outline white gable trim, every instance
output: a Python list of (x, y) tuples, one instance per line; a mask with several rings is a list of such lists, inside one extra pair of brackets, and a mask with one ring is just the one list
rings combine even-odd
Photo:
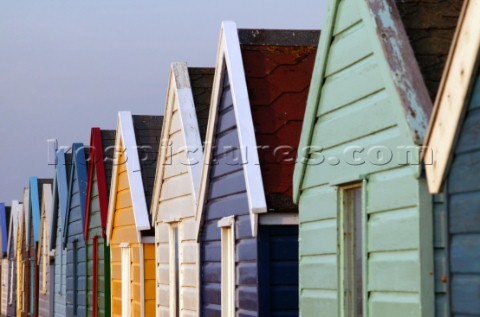
[(439, 193), (441, 189), (449, 168), (454, 148), (465, 112), (467, 102), (476, 68), (479, 62), (480, 38), (480, 0), (469, 0), (465, 1), (451, 48), (438, 93), (426, 143), (427, 148), (424, 154), (424, 158), (427, 176), (428, 186), (431, 193)]
[(22, 208), (22, 204), (17, 201), (19, 200), (13, 200), (12, 203), (11, 208), (11, 212), (9, 226), (9, 230), (7, 248), (7, 258), (9, 258), (10, 254), (10, 244), (13, 243), (14, 249), (14, 254), (15, 252), (16, 245), (17, 231), (17, 227), (18, 215), (20, 211), (20, 208)]
[(107, 241), (109, 245), (113, 226), (113, 216), (115, 211), (116, 199), (116, 195), (118, 184), (117, 179), (118, 173), (119, 147), (121, 141), (124, 152), (126, 158), (126, 167), (128, 178), (135, 221), (138, 241), (141, 242), (141, 236), (140, 231), (150, 229), (150, 225), (141, 172), (141, 167), (138, 154), (132, 115), (129, 111), (122, 111), (118, 113), (115, 148), (109, 204), (107, 223)]
[(153, 194), (151, 208), (153, 224), (155, 222), (159, 211), (158, 206), (162, 188), (165, 163), (169, 145), (167, 144), (169, 137), (175, 103), (177, 103), (184, 141), (188, 155), (187, 159), (188, 163), (188, 168), (193, 188), (192, 194), (197, 202), (200, 183), (200, 179), (203, 162), (203, 150), (194, 101), (193, 95), (191, 87), (187, 64), (182, 62), (178, 63), (172, 63), (171, 67), (164, 123), (162, 129), (161, 141)]
[(228, 70), (229, 80), (231, 89), (239, 140), (241, 154), (243, 158), (247, 158), (248, 162), (243, 164), (251, 223), (252, 235), (256, 237), (258, 222), (258, 214), (267, 212), (267, 208), (257, 149), (254, 129), (240, 46), (236, 24), (232, 22), (223, 22), (222, 24), (213, 88), (205, 146), (204, 164), (202, 170), (199, 195), (196, 215), (197, 225), (197, 238), (200, 232), (208, 187), (208, 179), (214, 141), (214, 134), (217, 121), (218, 107), (221, 95), (225, 66)]

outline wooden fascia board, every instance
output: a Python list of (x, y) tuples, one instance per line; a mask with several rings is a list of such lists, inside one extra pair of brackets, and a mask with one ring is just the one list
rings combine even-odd
[(157, 164), (151, 206), (152, 223), (154, 226), (156, 221), (158, 212), (159, 212), (158, 207), (159, 202), (161, 193), (161, 189), (163, 184), (164, 166), (165, 163), (169, 145), (168, 146), (169, 134), (171, 124), (175, 99), (174, 94), (174, 79), (173, 64), (170, 71), (169, 80), (167, 91), (166, 104), (164, 112), (164, 121), (162, 127), (159, 152), (157, 160)]
[(202, 168), (196, 215), (197, 239), (199, 238), (208, 187), (208, 182), (213, 145), (215, 141), (214, 134), (217, 123), (218, 107), (221, 98), (223, 78), (226, 68), (228, 73), (235, 114), (241, 154), (243, 158), (249, 160), (243, 164), (251, 224), (252, 235), (256, 236), (258, 221), (258, 214), (267, 212), (266, 202), (258, 155), (247, 87), (237, 28), (234, 22), (222, 22), (222, 26), (217, 57), (207, 131), (204, 158)]
[(129, 158), (125, 162), (128, 178), (130, 191), (138, 241), (142, 241), (140, 231), (150, 229), (149, 214), (147, 207), (141, 172), (141, 168), (138, 155), (134, 129), (132, 115), (129, 111), (120, 111), (118, 115), (116, 142), (116, 148), (115, 152), (111, 186), (107, 227), (107, 240), (109, 244), (113, 227), (113, 215), (115, 211), (116, 193), (118, 184), (117, 179), (118, 168), (117, 167), (119, 158), (118, 151), (118, 147), (121, 141), (125, 155)]
[(329, 49), (335, 21), (339, 0), (330, 0), (325, 15), (325, 20), (322, 29), (322, 34), (320, 37), (316, 58), (307, 100), (307, 104), (303, 122), (301, 135), (298, 150), (297, 159), (294, 170), (293, 185), (293, 201), (298, 204), (301, 192), (303, 180), (309, 154), (308, 149), (311, 143), (319, 104), (321, 88), (323, 84), (323, 80), (325, 72)]
[(480, 0), (466, 0), (464, 4), (450, 50), (436, 99), (432, 117), (426, 139), (423, 156), (427, 177), (427, 181), (430, 193), (436, 194), (441, 191), (452, 160), (455, 145), (458, 138), (460, 126), (465, 114), (467, 101), (471, 92), (472, 80), (480, 61), (479, 53), (480, 49)]

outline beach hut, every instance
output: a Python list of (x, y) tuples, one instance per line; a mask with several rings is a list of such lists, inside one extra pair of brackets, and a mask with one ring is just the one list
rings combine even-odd
[(200, 284), (201, 291), (200, 314), (204, 316), (269, 316), (278, 315), (293, 316), (298, 315), (298, 226), (297, 207), (293, 204), (291, 181), (296, 150), (299, 141), (302, 121), (312, 72), (319, 35), (319, 31), (283, 30), (239, 30), (233, 22), (223, 22), (221, 31), (206, 138), (199, 193), (197, 215), (197, 232), (200, 243)]
[(22, 208), (18, 214), (17, 227), (17, 233), (15, 253), (17, 278), (16, 303), (16, 317), (24, 317), (28, 316), (29, 290), (30, 287), (29, 282), (29, 271), (27, 266), (29, 262), (27, 255), (25, 232), (26, 232), (25, 219), (25, 213), (29, 212), (30, 201), (29, 187), (24, 187), (23, 203)]
[(11, 213), (9, 221), (9, 230), (7, 251), (8, 265), (8, 279), (7, 286), (8, 290), (7, 303), (7, 308), (5, 316), (16, 316), (16, 273), (16, 269), (17, 265), (15, 255), (16, 257), (16, 235), (17, 231), (18, 215), (22, 210), (22, 204), (16, 200), (12, 201)]
[(115, 146), (106, 231), (107, 242), (110, 247), (111, 297), (111, 315), (124, 317), (137, 316), (143, 317), (155, 315), (155, 250), (154, 231), (150, 223), (149, 212), (149, 206), (151, 202), (160, 137), (163, 120), (163, 116), (132, 116), (130, 112), (125, 111), (118, 114)]
[(453, 33), (458, 1), (385, 1), (330, 0), (323, 27), (303, 125), (298, 157), (293, 180), (294, 200), (299, 203), (300, 229), (300, 300), (301, 316), (389, 316), (434, 316), (433, 235), (432, 203), (418, 156), (426, 134), (432, 106), (430, 96), (435, 96)]
[(25, 286), (23, 287), (28, 288), (27, 296), (24, 299), (28, 316), (38, 317), (39, 293), (39, 268), (37, 264), (37, 251), (40, 238), (41, 201), (43, 193), (43, 185), (52, 185), (52, 179), (39, 179), (33, 175), (29, 181), (29, 210), (25, 209), (25, 228), (26, 250), (25, 267), (29, 272), (28, 280), (27, 277), (24, 282)]
[(75, 316), (82, 317), (86, 316), (86, 255), (84, 235), (84, 219), (86, 199), (87, 183), (87, 166), (86, 161), (88, 153), (82, 143), (74, 143), (72, 146), (72, 161), (69, 179), (65, 225), (63, 233), (63, 243), (67, 251), (66, 260), (67, 260), (66, 267), (67, 272), (66, 277), (66, 312), (67, 316)]
[(424, 152), (424, 160), (430, 193), (436, 194), (434, 201), (434, 220), (436, 316), (480, 316), (480, 222), (480, 180), (478, 176), (480, 172), (480, 74), (479, 70), (480, 52), (480, 1), (476, 0), (465, 1), (464, 8), (460, 17), (455, 37), (436, 101)]
[(44, 183), (42, 186), (41, 209), (40, 224), (40, 234), (37, 251), (37, 256), (36, 263), (38, 267), (38, 273), (39, 285), (38, 289), (39, 293), (38, 316), (43, 317), (47, 317), (52, 316), (54, 309), (53, 310), (54, 284), (54, 262), (52, 261), (53, 253), (51, 250), (51, 238), (52, 210), (52, 202), (53, 196), (51, 183)]
[(198, 246), (195, 234), (195, 214), (199, 183), (203, 157), (203, 145), (208, 117), (214, 68), (187, 68), (186, 63), (176, 63), (171, 65), (170, 76), (164, 123), (162, 129), (161, 146), (158, 158), (151, 212), (155, 226), (157, 285), (157, 316), (185, 316), (198, 315), (198, 300), (199, 296), (198, 281)]
[(114, 152), (115, 138), (115, 131), (101, 130), (98, 128), (92, 128), (91, 132), (89, 160), (88, 163), (88, 178), (87, 189), (84, 233), (86, 244), (87, 267), (86, 274), (86, 310), (87, 316), (99, 317), (110, 316), (110, 252), (105, 240), (106, 225), (108, 210), (108, 196), (110, 189), (110, 185), (112, 170), (112, 161)]
[(8, 261), (7, 254), (8, 246), (9, 224), (9, 220), (11, 209), (9, 206), (5, 206), (5, 203), (0, 203), (0, 239), (1, 270), (1, 279), (0, 302), (0, 314), (5, 316), (7, 312), (8, 292)]
[(54, 183), (53, 187), (52, 216), (51, 235), (50, 240), (51, 251), (54, 251), (55, 274), (54, 279), (54, 312), (53, 316), (58, 317), (66, 317), (66, 273), (67, 251), (64, 245), (64, 240), (65, 222), (68, 202), (69, 182), (71, 163), (71, 153), (66, 153), (64, 149), (58, 149), (56, 152), (56, 162)]

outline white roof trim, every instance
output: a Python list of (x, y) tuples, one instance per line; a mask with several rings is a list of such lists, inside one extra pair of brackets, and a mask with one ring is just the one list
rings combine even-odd
[(468, 97), (470, 92), (474, 74), (479, 61), (480, 39), (480, 0), (467, 0), (464, 4), (447, 62), (437, 97), (426, 141), (426, 150), (424, 154), (424, 159), (430, 193), (439, 193), (442, 189), (443, 183), (449, 169), (454, 148), (465, 112)]
[(172, 117), (175, 101), (178, 106), (178, 110), (182, 128), (182, 132), (186, 149), (189, 153), (187, 158), (188, 162), (188, 167), (193, 187), (193, 197), (197, 202), (200, 184), (200, 179), (203, 162), (203, 150), (194, 100), (189, 77), (187, 64), (183, 62), (178, 62), (171, 65), (169, 85), (168, 89), (164, 123), (162, 127), (161, 141), (151, 207), (152, 219), (155, 224), (158, 212), (158, 205), (161, 193), (163, 182), (164, 166), (168, 150), (168, 140), (172, 121)]
[[(217, 122), (218, 106), (220, 99), (224, 69), (227, 68), (234, 107), (240, 147), (242, 157), (249, 159), (243, 166), (245, 178), (251, 223), (252, 235), (256, 237), (258, 222), (258, 214), (267, 212), (267, 208), (256, 143), (255, 135), (246, 81), (237, 28), (235, 22), (222, 22), (219, 46), (217, 57), (213, 88), (205, 146), (204, 163), (202, 167), (199, 196), (196, 215), (197, 225), (197, 238), (200, 232), (204, 207), (206, 202), (206, 193), (208, 186), (208, 178), (209, 174), (212, 148), (214, 141), (214, 133)], [(247, 149), (250, 149), (247, 156)]]
[(13, 247), (16, 248), (17, 229), (18, 219), (18, 215), (22, 206), (23, 205), (17, 201), (19, 200), (13, 200), (12, 203), (11, 208), (11, 212), (9, 224), (9, 230), (7, 248), (7, 258), (9, 257), (10, 253), (10, 243), (14, 243)]
[(150, 225), (141, 172), (141, 167), (138, 154), (138, 148), (136, 142), (132, 114), (128, 111), (120, 111), (118, 115), (115, 148), (115, 152), (113, 165), (111, 187), (109, 199), (109, 206), (107, 222), (107, 241), (109, 244), (113, 227), (113, 215), (115, 211), (117, 186), (118, 161), (119, 157), (118, 153), (121, 140), (125, 155), (128, 159), (126, 161), (126, 167), (128, 178), (135, 221), (137, 232), (138, 241), (141, 242), (141, 236), (140, 231), (150, 229)]
[(22, 217), (24, 217), (24, 222), (25, 226), (23, 230), (24, 230), (24, 234), (26, 235), (25, 239), (28, 247), (28, 243), (29, 239), (27, 238), (30, 231), (28, 230), (29, 226), (30, 203), (30, 192), (29, 187), (25, 187), (24, 190), (23, 204), (22, 213)]

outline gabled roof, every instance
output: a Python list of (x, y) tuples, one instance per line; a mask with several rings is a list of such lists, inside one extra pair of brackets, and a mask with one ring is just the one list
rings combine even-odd
[[(217, 122), (218, 108), (223, 80), (223, 76), (227, 73), (231, 89), (241, 156), (246, 163), (242, 165), (245, 178), (252, 233), (256, 236), (258, 214), (268, 212), (266, 196), (270, 190), (275, 195), (279, 193), (269, 181), (265, 187), (265, 179), (280, 171), (272, 167), (277, 163), (270, 165), (264, 157), (260, 158), (256, 149), (263, 144), (257, 142), (259, 137), (268, 146), (275, 147), (279, 141), (289, 141), (288, 137), (277, 134), (294, 116), (288, 117), (296, 111), (285, 114), (285, 106), (280, 99), (287, 96), (290, 91), (298, 89), (297, 93), (308, 89), (309, 74), (306, 82), (294, 83), (287, 80), (288, 86), (283, 78), (289, 71), (283, 72), (282, 65), (290, 63), (295, 66), (306, 57), (305, 51), (314, 50), (319, 36), (319, 31), (259, 30), (238, 30), (234, 22), (223, 22), (221, 31), (206, 138), (205, 147), (205, 162), (202, 167), (202, 172), (197, 210), (197, 234), (199, 234), (206, 202), (206, 196), (214, 143), (214, 133)], [(255, 131), (254, 122), (261, 125)], [(296, 147), (298, 139), (292, 143)], [(273, 74), (277, 69), (281, 69), (278, 73)], [(281, 177), (287, 169), (282, 170)], [(278, 76), (279, 80), (273, 79)]]
[(187, 158), (189, 164), (187, 164), (194, 190), (193, 196), (197, 199), (199, 184), (203, 162), (203, 142), (205, 138), (206, 124), (208, 120), (208, 110), (210, 103), (211, 91), (214, 71), (213, 68), (187, 68), (186, 63), (173, 63), (171, 66), (169, 83), (167, 95), (167, 101), (164, 114), (165, 116), (164, 123), (162, 127), (161, 143), (156, 171), (154, 191), (151, 211), (154, 224), (157, 214), (156, 207), (160, 198), (163, 181), (164, 166), (168, 151), (169, 145), (167, 144), (169, 137), (175, 105), (178, 107), (178, 111), (180, 123), (185, 145), (190, 151)]
[[(348, 1), (349, 4), (358, 6), (355, 10), (359, 18), (358, 22), (363, 21), (364, 27), (371, 41), (369, 43), (373, 50), (373, 55), (381, 65), (381, 71), (390, 96), (395, 99), (395, 103), (400, 105), (409, 136), (413, 144), (422, 145), (425, 136), (432, 105), (425, 83), (417, 63), (400, 15), (393, 0), (368, 0), (364, 1)], [(310, 154), (306, 150), (310, 146), (320, 104), (322, 100), (321, 95), (327, 70), (327, 64), (333, 37), (336, 35), (335, 25), (346, 21), (351, 22), (349, 17), (345, 16), (347, 8), (339, 5), (340, 0), (330, 0), (329, 6), (322, 30), (322, 36), (319, 43), (316, 62), (311, 84), (299, 148), (300, 152), (296, 163), (293, 181), (294, 200), (297, 204), (300, 193), (308, 158), (304, 154)], [(342, 17), (337, 16), (338, 12), (345, 13)]]
[(34, 235), (34, 241), (38, 242), (40, 238), (40, 228), (41, 206), (41, 199), (43, 192), (43, 184), (52, 184), (54, 180), (50, 179), (39, 179), (34, 176), (30, 177), (29, 186), (30, 186), (29, 191), (30, 196), (29, 203), (29, 209), (26, 215), (25, 213), (26, 233), (26, 238), (27, 246), (30, 245), (30, 221), (32, 222)]
[[(69, 180), (72, 156), (71, 153), (65, 153), (65, 149), (58, 149), (56, 153), (56, 161), (55, 176), (53, 184), (52, 218), (50, 242), (51, 249), (55, 248), (55, 243), (58, 225), (62, 226), (62, 232), (65, 231), (64, 225), (65, 225), (66, 214), (68, 202)], [(60, 212), (60, 224), (57, 223), (58, 219), (58, 212)]]
[(8, 245), (8, 230), (7, 213), (7, 209), (9, 209), (10, 208), (5, 206), (5, 203), (1, 202), (0, 203), (0, 215), (1, 245), (1, 251), (3, 258), (6, 254), (6, 252)]
[(17, 233), (18, 213), (19, 215), (21, 208), (22, 210), (22, 204), (17, 201), (18, 200), (13, 200), (11, 206), (11, 212), (9, 222), (8, 238), (8, 242), (6, 252), (8, 258), (10, 255), (10, 246), (13, 242), (13, 247), (15, 247), (16, 243)]
[(429, 189), (433, 193), (440, 193), (451, 163), (455, 147), (462, 125), (464, 117), (472, 91), (480, 89), (480, 87), (472, 87), (478, 78), (478, 68), (480, 61), (480, 0), (466, 0), (460, 18), (455, 36), (451, 46), (451, 51), (443, 75), (436, 101), (425, 145), (424, 158)]
[[(84, 225), (85, 215), (84, 216), (86, 202), (87, 180), (87, 166), (86, 159), (88, 156), (88, 152), (84, 147), (83, 143), (72, 143), (72, 165), (70, 171), (69, 185), (68, 188), (66, 215), (64, 226), (65, 230), (63, 232), (64, 238), (68, 236), (68, 227), (70, 214), (71, 210), (70, 206), (75, 176), (77, 180), (78, 184), (80, 207), (81, 218), (82, 224), (82, 229)], [(65, 244), (67, 239), (64, 239)]]
[(152, 195), (155, 176), (155, 171), (161, 132), (163, 121), (163, 116), (134, 116), (128, 111), (122, 111), (118, 113), (115, 148), (110, 192), (106, 235), (109, 243), (113, 227), (113, 216), (115, 211), (117, 186), (117, 167), (119, 163), (119, 149), (122, 144), (125, 156), (128, 158), (125, 163), (127, 172), (136, 227), (139, 241), (141, 241), (142, 231), (148, 231), (152, 230), (149, 219), (149, 207)]
[(112, 164), (112, 157), (108, 157), (114, 153), (113, 148), (115, 144), (115, 130), (100, 130), (100, 128), (92, 128), (91, 132), (90, 147), (88, 166), (88, 180), (85, 211), (85, 220), (84, 231), (85, 241), (88, 237), (91, 192), (94, 178), (93, 172), (95, 169), (98, 189), (98, 196), (101, 219), (102, 232), (105, 238), (105, 231), (107, 222), (108, 210), (108, 196), (110, 187)]

